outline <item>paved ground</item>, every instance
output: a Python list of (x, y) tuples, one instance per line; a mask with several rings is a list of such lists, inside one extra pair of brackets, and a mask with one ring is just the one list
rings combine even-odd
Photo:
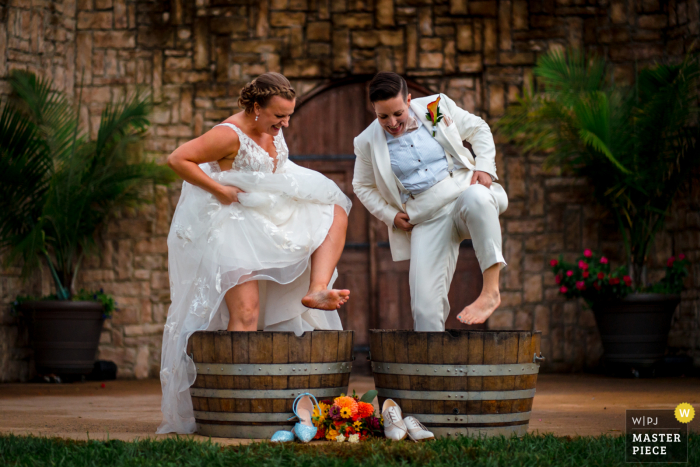
[[(93, 382), (57, 385), (43, 384), (0, 384), (0, 432), (5, 433), (44, 435), (78, 439), (113, 439), (130, 440), (149, 437), (160, 438), (164, 436), (153, 434), (160, 421), (160, 385), (157, 380), (135, 381), (123, 381), (105, 382), (105, 387)], [(529, 432), (550, 433), (561, 436), (619, 434), (624, 430), (624, 409), (660, 408), (671, 409), (682, 402), (692, 403), (698, 414), (690, 426), (692, 430), (700, 432), (700, 378), (618, 379), (595, 375), (539, 375)], [(350, 388), (361, 394), (374, 387), (371, 377), (351, 378)], [(224, 444), (236, 444), (248, 441), (240, 440), (216, 439)], [(205, 438), (193, 435), (197, 440)]]

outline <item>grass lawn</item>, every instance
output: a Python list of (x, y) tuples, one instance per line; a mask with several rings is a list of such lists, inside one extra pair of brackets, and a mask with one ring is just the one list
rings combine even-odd
[[(606, 466), (626, 466), (624, 454), (624, 437), (602, 437), (565, 438), (529, 435), (520, 439), (492, 438), (479, 440), (463, 438), (417, 444), (410, 442), (391, 442), (384, 440), (365, 442), (358, 445), (329, 443), (311, 446), (299, 444), (277, 445), (266, 443), (224, 447), (208, 442), (204, 443), (185, 439), (167, 439), (160, 441), (123, 442), (119, 441), (72, 441), (54, 438), (25, 437), (10, 435), (0, 435), (0, 465), (5, 466), (202, 466), (210, 467), (225, 466), (279, 467), (288, 466), (453, 466), (457, 465), (514, 467), (521, 466)], [(689, 443), (689, 466), (700, 466), (700, 434), (691, 434)], [(645, 467), (655, 464), (637, 464)]]

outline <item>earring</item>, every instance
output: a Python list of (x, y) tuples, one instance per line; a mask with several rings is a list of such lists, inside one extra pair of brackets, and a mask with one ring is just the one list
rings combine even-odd
[(256, 115), (255, 120), (257, 122), (259, 117), (260, 116)]

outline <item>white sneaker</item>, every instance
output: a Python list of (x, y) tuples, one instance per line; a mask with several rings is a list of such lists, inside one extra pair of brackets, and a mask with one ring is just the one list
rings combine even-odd
[(386, 438), (393, 440), (404, 440), (408, 434), (408, 430), (403, 420), (401, 408), (391, 399), (387, 399), (384, 403), (382, 409), (382, 414), (384, 421), (384, 430)]
[(403, 419), (408, 432), (408, 436), (415, 442), (425, 441), (434, 439), (434, 435), (432, 432), (428, 431), (426, 427), (415, 418), (413, 416), (409, 416)]

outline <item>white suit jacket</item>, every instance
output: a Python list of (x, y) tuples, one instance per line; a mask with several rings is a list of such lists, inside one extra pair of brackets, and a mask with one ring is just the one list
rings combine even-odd
[[(376, 119), (354, 140), (354, 149), (356, 157), (353, 182), (354, 191), (365, 207), (388, 226), (390, 244), (393, 261), (410, 260), (410, 234), (392, 226), (397, 212), (404, 212), (398, 187), (392, 171), (389, 152), (384, 130)], [(421, 121), (432, 132), (433, 126), (431, 121), (426, 118), (428, 104), (440, 97), (439, 107), (442, 114), (451, 119), (452, 123), (448, 126), (444, 117), (436, 126), (436, 138), (446, 152), (453, 155), (455, 166), (488, 173), (497, 181), (495, 159), (496, 151), (492, 133), (488, 125), (483, 119), (460, 108), (450, 98), (443, 94), (411, 99), (410, 107)], [(462, 140), (470, 142), (477, 157), (475, 161), (470, 151), (463, 146)]]

